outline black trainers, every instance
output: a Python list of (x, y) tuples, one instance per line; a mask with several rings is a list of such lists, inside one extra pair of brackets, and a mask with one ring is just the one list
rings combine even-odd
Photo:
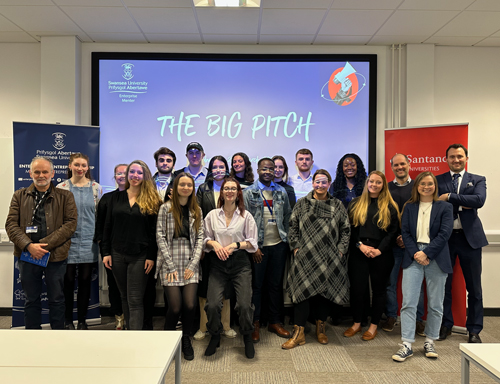
[(182, 352), (186, 360), (193, 360), (194, 358), (194, 352), (189, 335), (183, 335), (182, 338)]
[(437, 352), (435, 350), (434, 343), (426, 342), (424, 342), (424, 348), (425, 356), (429, 358), (437, 358), (438, 356)]
[(406, 360), (409, 357), (413, 356), (413, 352), (411, 348), (408, 347), (404, 344), (399, 344), (401, 348), (400, 348), (398, 352), (392, 356), (392, 359), (395, 361), (402, 362)]

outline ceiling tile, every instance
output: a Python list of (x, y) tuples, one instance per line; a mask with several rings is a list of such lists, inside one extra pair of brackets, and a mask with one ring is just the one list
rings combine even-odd
[(257, 43), (257, 34), (251, 35), (237, 35), (214, 34), (204, 34), (203, 36), (205, 43), (210, 44), (253, 44), (253, 45)]
[(163, 8), (128, 8), (133, 17), (137, 22), (144, 33), (182, 33), (199, 33), (192, 9), (182, 8), (175, 8), (171, 9)]
[(243, 35), (256, 34), (258, 29), (259, 15), (259, 9), (241, 8), (224, 8), (220, 9), (210, 8), (197, 8), (196, 11), (202, 33), (219, 34), (232, 34)]
[(162, 8), (160, 7), (174, 8), (183, 7), (188, 8), (192, 8), (193, 4), (193, 0), (122, 0), (125, 6), (144, 7), (155, 7)]
[(500, 12), (465, 11), (460, 14), (448, 24), (436, 33), (436, 36), (488, 36), (500, 29)]
[(456, 10), (460, 11), (466, 9), (470, 4), (474, 3), (474, 0), (405, 0), (399, 9), (418, 10)]
[(290, 34), (294, 35), (301, 34), (316, 34), (320, 24), (326, 12), (322, 10), (313, 10), (309, 9), (305, 10), (291, 9), (263, 9), (262, 19), (261, 34)]
[(348, 44), (357, 45), (362, 45), (366, 44), (369, 40), (371, 36), (349, 36), (327, 35), (318, 35), (314, 41), (314, 45), (321, 45), (325, 44), (336, 45), (344, 45)]
[(312, 44), (315, 35), (262, 35), (261, 33), (259, 41), (260, 44), (280, 44), (285, 45), (289, 44), (308, 45)]
[(1, 5), (4, 6), (12, 5), (15, 6), (40, 6), (45, 5), (54, 6), (54, 3), (50, 0), (1, 0)]
[(466, 9), (468, 10), (489, 11), (500, 11), (500, 1), (496, 0), (476, 0), (472, 5)]
[(88, 33), (139, 33), (140, 31), (125, 8), (109, 7), (61, 7), (68, 15), (73, 20), (85, 31)]
[(146, 34), (146, 36), (151, 43), (175, 44), (202, 44), (201, 38), (199, 33), (195, 34)]
[(308, 1), (300, 0), (265, 0), (261, 3), (263, 8), (272, 8), (276, 9), (280, 8), (285, 9), (291, 9), (295, 8), (302, 9), (327, 9), (333, 1), (331, 0), (306, 0)]
[(123, 7), (122, 1), (118, 0), (53, 0), (53, 2), (60, 6), (70, 6), (91, 7)]
[(498, 37), (489, 37), (475, 44), (475, 46), (500, 46), (500, 38)]
[(23, 31), (13, 23), (4, 17), (0, 15), (0, 31)]
[(402, 33), (407, 36), (416, 35), (425, 35), (429, 36), (433, 34), (460, 12), (457, 11), (396, 11), (382, 27), (377, 33), (377, 35), (397, 35)]
[(466, 46), (471, 46), (477, 43), (485, 37), (469, 37), (447, 36), (433, 36), (425, 41), (425, 43), (432, 43), (438, 45), (445, 45)]
[(92, 33), (88, 35), (97, 43), (147, 43), (146, 39), (142, 33)]
[(376, 35), (369, 41), (368, 45), (381, 45), (404, 44), (419, 44), (423, 42), (429, 35), (423, 35), (419, 36), (413, 35), (414, 36), (402, 35), (386, 35), (382, 36), (380, 35)]
[(70, 19), (57, 7), (53, 5), (54, 6), (0, 6), (0, 13), (16, 24), (24, 30), (29, 31), (39, 30), (52, 31), (81, 32), (77, 25)]
[(3, 43), (33, 43), (38, 41), (27, 33), (22, 31), (18, 32), (14, 31), (1, 31), (0, 34), (0, 42)]
[(332, 5), (332, 9), (339, 9), (362, 10), (393, 10), (397, 8), (402, 1), (403, 0), (379, 0), (375, 1), (371, 0), (335, 0)]
[(328, 15), (320, 31), (320, 34), (329, 35), (348, 35), (352, 36), (359, 35), (363, 36), (368, 35), (373, 35), (387, 19), (391, 15), (392, 11), (388, 10), (331, 10)]

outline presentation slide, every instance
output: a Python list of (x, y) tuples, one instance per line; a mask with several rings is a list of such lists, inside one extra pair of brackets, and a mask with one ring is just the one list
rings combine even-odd
[(244, 152), (250, 157), (255, 174), (259, 158), (281, 155), (287, 160), (290, 175), (297, 173), (294, 162), (296, 150), (309, 148), (314, 153), (314, 169), (326, 168), (334, 178), (338, 160), (346, 153), (357, 153), (368, 169), (370, 121), (374, 122), (374, 116), (370, 116), (370, 80), (370, 67), (375, 59), (361, 61), (351, 60), (323, 61), (193, 60), (179, 60), (139, 59), (94, 59), (94, 65), (98, 65), (98, 79), (94, 79), (93, 97), (98, 96), (98, 103), (94, 99), (93, 123), (101, 126), (100, 149), (100, 181), (107, 191), (114, 188), (113, 169), (117, 163), (128, 163), (135, 159), (142, 159), (150, 166), (152, 173), (156, 171), (153, 154), (159, 147), (166, 146), (177, 154), (176, 170), (187, 166), (186, 147), (190, 142), (199, 142), (204, 148), (206, 166), (212, 156), (223, 155), (229, 162), (235, 152)]

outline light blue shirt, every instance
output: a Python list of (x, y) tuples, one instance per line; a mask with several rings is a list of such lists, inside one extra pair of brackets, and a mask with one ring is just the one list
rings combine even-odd
[(300, 198), (305, 197), (312, 189), (312, 174), (311, 174), (304, 180), (301, 178), (299, 174), (294, 174), (296, 175), (291, 176), (289, 180), (289, 184), (293, 187), (295, 191), (296, 199), (297, 200)]

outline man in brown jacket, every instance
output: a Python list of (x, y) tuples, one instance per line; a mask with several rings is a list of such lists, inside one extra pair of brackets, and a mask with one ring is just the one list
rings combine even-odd
[(64, 329), (65, 309), (63, 286), (69, 248), (71, 243), (70, 239), (77, 226), (77, 210), (73, 194), (69, 191), (55, 188), (51, 181), (55, 174), (53, 164), (50, 159), (36, 156), (32, 161), (30, 167), (30, 176), (34, 181), (29, 187), (16, 191), (13, 196), (5, 226), (9, 238), (14, 244), (14, 255), (19, 258), (23, 252), (31, 261), (40, 261), (46, 253), (50, 253), (46, 267), (19, 259), (18, 263), (22, 287), (26, 296), (25, 307), (25, 329), (41, 329), (41, 297), (44, 274), (49, 304), (49, 318), (52, 329)]

